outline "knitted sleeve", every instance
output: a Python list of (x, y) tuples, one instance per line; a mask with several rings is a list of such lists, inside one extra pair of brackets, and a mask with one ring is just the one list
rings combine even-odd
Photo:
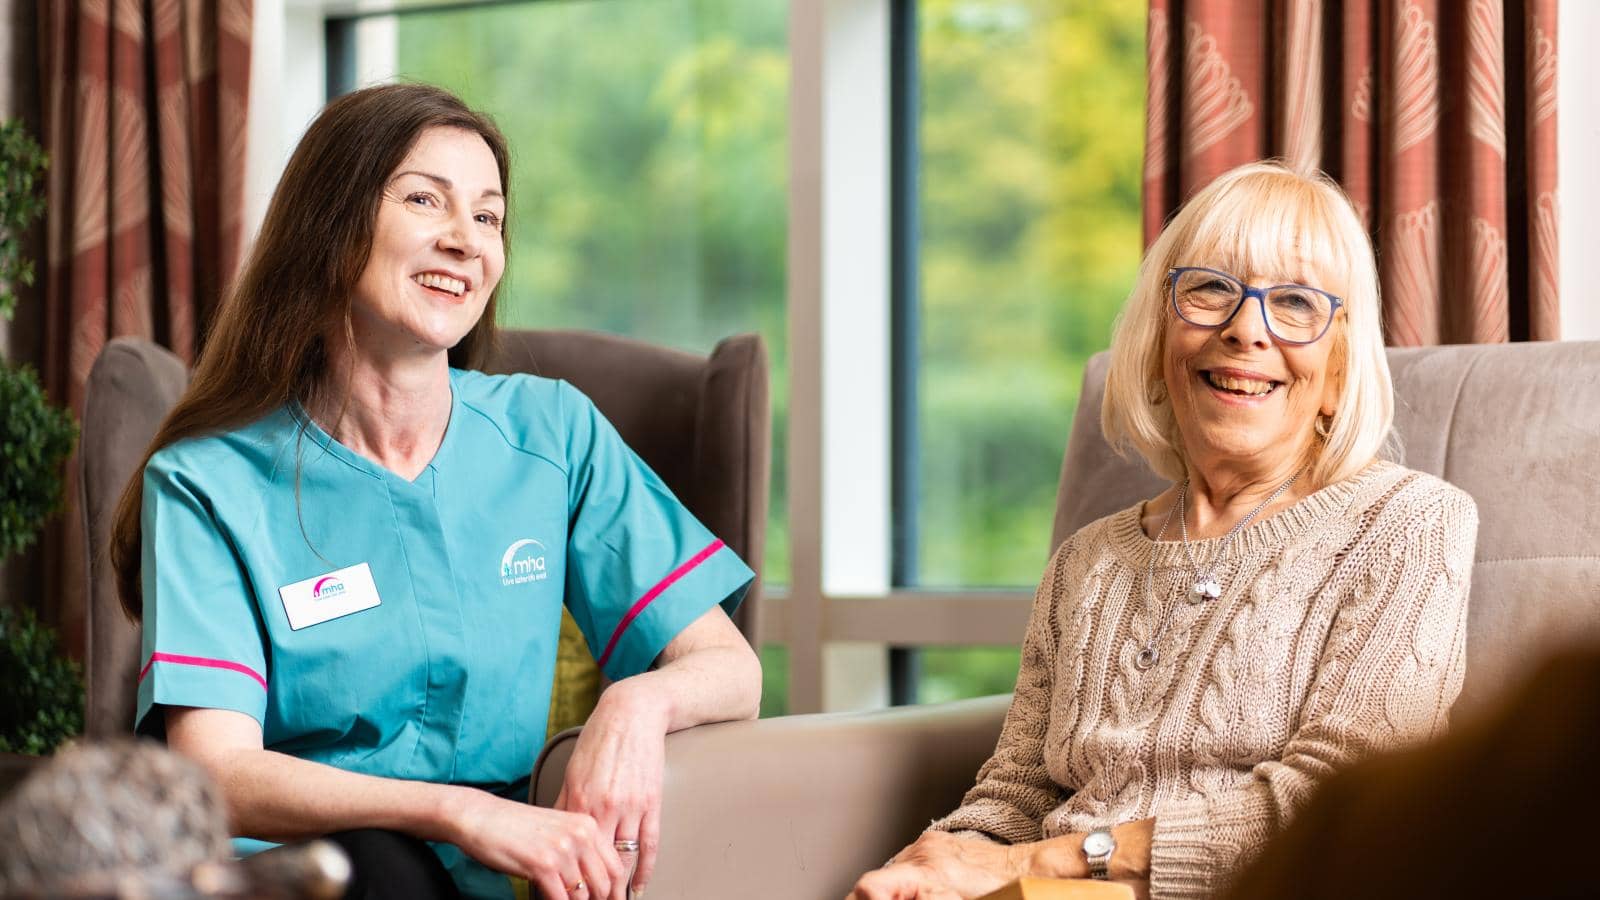
[(928, 830), (955, 832), (976, 832), (1012, 844), (1040, 841), (1043, 817), (1064, 801), (1066, 793), (1047, 773), (1044, 757), (1045, 736), (1049, 725), (1058, 636), (1056, 613), (1063, 559), (1069, 552), (1070, 539), (1056, 552), (1037, 589), (1023, 643), (1017, 685), (994, 752), (978, 772), (976, 785), (968, 791), (959, 809), (932, 824)]
[(1468, 495), (1443, 484), (1408, 511), (1368, 530), (1370, 539), (1357, 542), (1349, 552), (1366, 556), (1357, 562), (1356, 587), (1335, 617), (1297, 727), (1280, 758), (1255, 765), (1251, 782), (1237, 789), (1163, 805), (1157, 809), (1151, 856), (1151, 900), (1210, 897), (1300, 808), (1326, 776), (1373, 752), (1425, 739), (1443, 730), (1449, 707), (1461, 688), (1464, 672), (1467, 600), (1477, 525), (1476, 508)]

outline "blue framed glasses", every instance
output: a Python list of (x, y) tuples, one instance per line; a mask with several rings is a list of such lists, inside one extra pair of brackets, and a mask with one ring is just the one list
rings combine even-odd
[(1168, 271), (1168, 290), (1174, 310), (1183, 321), (1199, 327), (1219, 328), (1230, 322), (1250, 297), (1257, 299), (1269, 332), (1276, 340), (1292, 344), (1310, 344), (1321, 338), (1331, 325), (1335, 312), (1344, 303), (1341, 299), (1320, 289), (1298, 284), (1285, 284), (1262, 288), (1250, 287), (1231, 274), (1204, 267), (1175, 267)]

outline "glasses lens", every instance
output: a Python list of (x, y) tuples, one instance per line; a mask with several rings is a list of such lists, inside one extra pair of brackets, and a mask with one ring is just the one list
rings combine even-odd
[(1316, 339), (1327, 326), (1332, 314), (1332, 304), (1330, 298), (1319, 292), (1302, 287), (1282, 287), (1269, 292), (1266, 298), (1266, 307), (1272, 331), (1284, 340), (1304, 342)]
[(1207, 326), (1220, 325), (1236, 308), (1242, 295), (1241, 284), (1231, 279), (1211, 272), (1196, 270), (1186, 270), (1179, 273), (1174, 284), (1174, 299), (1182, 317), (1193, 324)]

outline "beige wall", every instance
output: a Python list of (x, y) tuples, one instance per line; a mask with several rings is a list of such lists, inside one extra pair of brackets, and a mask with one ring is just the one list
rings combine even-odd
[(1600, 82), (1600, 55), (1590, 51), (1589, 45), (1600, 32), (1600, 5), (1589, 0), (1561, 0), (1558, 10), (1558, 143), (1560, 283), (1562, 338), (1566, 340), (1600, 340), (1600, 289), (1589, 273), (1596, 250), (1600, 248), (1600, 221), (1593, 212), (1600, 203), (1600, 168), (1593, 164), (1600, 155), (1600, 93), (1594, 89)]

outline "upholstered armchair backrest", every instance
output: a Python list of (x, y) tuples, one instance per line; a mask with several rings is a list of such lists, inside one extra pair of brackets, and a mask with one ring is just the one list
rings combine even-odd
[[(1480, 520), (1469, 615), (1466, 681), (1455, 711), (1475, 710), (1540, 658), (1561, 646), (1600, 639), (1600, 342), (1558, 342), (1392, 349), (1388, 352), (1397, 398), (1395, 429), (1402, 448), (1399, 462), (1450, 481), (1476, 499)], [(1154, 495), (1167, 487), (1140, 461), (1120, 458), (1106, 444), (1099, 425), (1108, 355), (1102, 352), (1089, 361), (1061, 476), (1051, 548), (1088, 522)]]
[(81, 503), (86, 550), (87, 602), (85, 677), (87, 693), (85, 715), (87, 733), (94, 738), (129, 732), (132, 727), (140, 651), (139, 629), (122, 611), (108, 557), (109, 530), (121, 493), (138, 466), (159, 425), (187, 387), (190, 373), (178, 357), (148, 340), (119, 337), (109, 342), (96, 360), (88, 377), (79, 450)]
[(767, 355), (763, 340), (753, 333), (724, 338), (708, 357), (605, 333), (571, 330), (502, 331), (495, 371), (531, 373), (566, 380), (590, 397), (635, 452), (665, 481), (682, 503), (758, 573), (758, 580), (733, 618), (753, 646), (758, 634), (760, 572), (767, 518), (770, 477), (771, 423)]

